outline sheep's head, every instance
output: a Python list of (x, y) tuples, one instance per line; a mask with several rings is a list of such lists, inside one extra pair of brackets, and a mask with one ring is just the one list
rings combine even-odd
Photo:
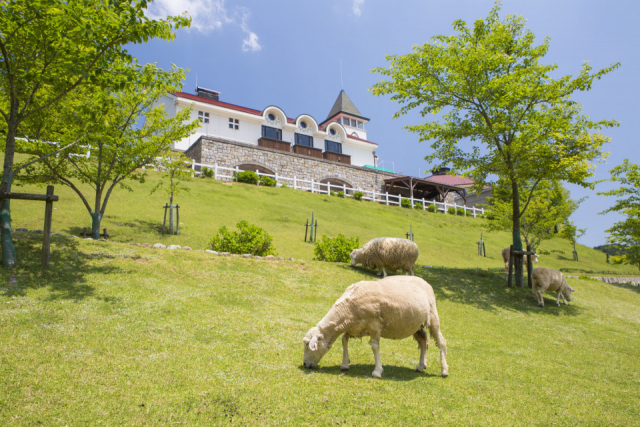
[(534, 255), (533, 256), (533, 261), (536, 263), (538, 263), (539, 256), (540, 255), (536, 254)]
[(313, 327), (308, 332), (303, 340), (304, 344), (304, 358), (303, 363), (306, 368), (316, 368), (319, 362), (329, 349), (331, 346), (324, 338), (318, 327)]
[(567, 284), (566, 279), (563, 278), (563, 280), (562, 287), (560, 291), (566, 300), (570, 302), (571, 300), (571, 294), (576, 291), (573, 289)]
[(359, 263), (357, 260), (358, 256), (361, 252), (361, 249), (354, 249), (350, 254), (351, 262), (351, 266), (355, 266)]

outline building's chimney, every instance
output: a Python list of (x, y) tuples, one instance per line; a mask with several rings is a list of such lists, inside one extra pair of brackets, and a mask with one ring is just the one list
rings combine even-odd
[(438, 170), (433, 170), (432, 173), (433, 176), (440, 175), (445, 175), (449, 173), (451, 169), (447, 167), (440, 167), (440, 169)]
[(217, 101), (219, 101), (219, 98), (220, 92), (203, 88), (197, 86), (196, 91), (196, 95), (200, 97)]

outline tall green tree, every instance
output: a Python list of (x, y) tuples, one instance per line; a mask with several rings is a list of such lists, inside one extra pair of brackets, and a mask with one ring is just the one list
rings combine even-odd
[[(526, 245), (531, 246), (533, 250), (537, 250), (542, 242), (555, 237), (555, 230), (567, 221), (578, 207), (582, 200), (572, 200), (569, 192), (560, 182), (554, 181), (542, 180), (531, 193), (531, 197), (528, 208), (520, 218), (521, 235)], [(489, 199), (489, 207), (494, 219), (488, 222), (488, 230), (511, 230), (513, 223), (512, 194), (511, 185), (502, 178), (492, 186), (492, 195)], [(526, 203), (525, 196), (529, 194), (532, 182), (525, 182), (519, 192), (521, 205)]]
[[(24, 125), (36, 115), (48, 116), (63, 98), (84, 86), (92, 85), (114, 90), (125, 86), (130, 76), (110, 73), (111, 65), (116, 60), (131, 62), (132, 58), (125, 46), (129, 44), (145, 42), (152, 38), (170, 40), (174, 38), (173, 30), (190, 24), (190, 19), (183, 17), (169, 17), (164, 20), (149, 20), (144, 14), (148, 0), (5, 0), (0, 7), (0, 117), (0, 130), (5, 137), (3, 174), (2, 181), (10, 192), (14, 174), (14, 157), (16, 146), (16, 137), (29, 137), (31, 132)], [(0, 205), (0, 226), (3, 266), (15, 265), (16, 256), (11, 237), (11, 225), (10, 202), (6, 198)], [(136, 69), (128, 69), (135, 74)]]
[[(51, 128), (49, 120), (40, 122), (38, 127), (32, 125), (37, 134), (65, 137), (71, 134), (84, 134), (80, 145), (76, 145), (54, 156), (49, 155), (58, 151), (57, 145), (42, 142), (42, 139), (21, 141), (17, 148), (34, 156), (24, 163), (31, 164), (36, 159), (41, 160), (23, 170), (16, 178), (21, 181), (61, 184), (70, 187), (80, 198), (92, 218), (92, 238), (99, 238), (101, 221), (104, 216), (112, 191), (119, 186), (130, 191), (129, 181), (144, 182), (146, 173), (138, 168), (156, 163), (158, 157), (163, 155), (171, 143), (192, 134), (198, 125), (198, 121), (188, 122), (190, 109), (182, 110), (173, 117), (167, 117), (163, 105), (157, 105), (158, 99), (169, 91), (177, 90), (186, 72), (175, 68), (167, 73), (151, 63), (139, 68), (135, 76), (121, 91), (111, 92), (95, 88), (77, 91), (60, 103), (56, 116), (48, 115), (67, 124), (64, 132), (60, 132), (56, 125)], [(86, 122), (93, 124), (87, 129)]]
[[(512, 188), (512, 236), (515, 249), (522, 250), (521, 220), (539, 183), (545, 180), (566, 181), (586, 187), (594, 188), (588, 180), (593, 174), (593, 163), (605, 157), (601, 147), (609, 139), (595, 131), (605, 127), (618, 126), (617, 122), (610, 120), (593, 121), (581, 113), (581, 106), (571, 99), (573, 92), (590, 90), (593, 81), (619, 67), (619, 63), (593, 73), (590, 64), (585, 63), (576, 77), (566, 76), (555, 79), (550, 76), (557, 65), (545, 65), (540, 62), (549, 49), (549, 38), (536, 47), (534, 34), (526, 29), (524, 17), (509, 15), (500, 20), (498, 3), (486, 18), (475, 21), (471, 28), (462, 20), (453, 22), (454, 36), (436, 36), (407, 55), (388, 55), (389, 68), (377, 68), (373, 71), (389, 78), (374, 85), (371, 89), (375, 95), (388, 95), (402, 105), (395, 118), (417, 109), (429, 121), (408, 127), (409, 131), (419, 134), (420, 141), (429, 141), (434, 152), (425, 159), (432, 164), (449, 164), (474, 179), (476, 192), (496, 177), (506, 180)], [(516, 256), (516, 285), (523, 286), (522, 258)], [(532, 183), (522, 195), (523, 183)]]
[(624, 249), (625, 253), (620, 256), (614, 256), (612, 259), (614, 263), (623, 263), (636, 266), (640, 269), (640, 165), (631, 163), (629, 159), (625, 159), (622, 165), (614, 167), (611, 171), (611, 181), (621, 184), (620, 188), (606, 192), (602, 192), (597, 194), (618, 198), (613, 206), (601, 213), (617, 212), (626, 216), (626, 220), (617, 222), (607, 231), (610, 235), (607, 241)]

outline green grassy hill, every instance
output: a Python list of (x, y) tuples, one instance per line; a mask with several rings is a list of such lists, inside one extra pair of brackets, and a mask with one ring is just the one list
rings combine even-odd
[[(150, 190), (158, 183), (159, 175), (151, 170), (146, 184), (133, 184), (133, 192), (117, 189), (111, 197), (102, 226), (108, 229), (112, 240), (119, 242), (158, 243), (188, 245), (195, 249), (204, 248), (208, 240), (223, 224), (234, 229), (236, 223), (243, 219), (266, 229), (274, 238), (274, 243), (281, 256), (309, 260), (313, 258), (313, 245), (304, 242), (304, 224), (314, 211), (319, 224), (318, 238), (324, 235), (333, 237), (340, 233), (350, 237), (359, 237), (362, 245), (376, 236), (404, 237), (412, 225), (416, 242), (420, 249), (419, 264), (463, 268), (502, 268), (501, 250), (511, 243), (511, 234), (506, 232), (490, 233), (484, 231), (487, 220), (432, 213), (303, 192), (287, 188), (267, 188), (238, 183), (223, 183), (210, 179), (190, 179), (185, 181), (191, 192), (176, 198), (180, 208), (181, 232), (179, 236), (164, 236), (160, 233), (166, 197), (158, 193), (150, 194)], [(629, 266), (616, 266), (606, 263), (606, 255), (596, 250), (578, 245), (580, 261), (572, 261), (572, 246), (566, 241), (556, 239), (545, 243), (540, 248), (554, 253), (541, 256), (538, 265), (573, 272), (598, 272), (607, 271), (617, 274), (637, 274), (636, 270)], [(91, 223), (88, 213), (78, 196), (66, 187), (57, 186), (55, 192), (60, 195), (60, 201), (56, 203), (53, 218), (53, 232), (79, 235), (83, 227), (90, 227)], [(42, 229), (44, 206), (42, 202), (12, 201), (13, 228)], [(483, 231), (486, 244), (487, 258), (477, 255), (477, 243)], [(24, 186), (13, 191), (44, 193), (44, 187)]]
[[(529, 289), (505, 289), (503, 273), (449, 268), (420, 269), (416, 272), (434, 286), (442, 330), (448, 344), (449, 378), (441, 379), (438, 352), (433, 343), (428, 353), (428, 367), (422, 374), (414, 371), (419, 353), (413, 339), (381, 341), (380, 352), (385, 371), (381, 380), (372, 380), (373, 358), (367, 339), (350, 341), (351, 370), (340, 372), (341, 348), (339, 341), (323, 359), (318, 370), (304, 370), (302, 339), (308, 329), (319, 321), (349, 284), (362, 280), (376, 280), (372, 273), (344, 265), (301, 260), (281, 262), (211, 256), (203, 253), (146, 249), (119, 243), (94, 242), (54, 236), (51, 268), (39, 269), (40, 235), (16, 232), (16, 245), (23, 258), (17, 268), (0, 270), (0, 426), (88, 426), (253, 425), (406, 425), (481, 425), (492, 426), (569, 425), (636, 425), (640, 416), (640, 294), (638, 287), (606, 284), (592, 280), (569, 280), (577, 291), (570, 306), (555, 307), (555, 294), (546, 295), (546, 308), (538, 308)], [(470, 243), (477, 230), (471, 221), (432, 215), (423, 221), (424, 231), (440, 231), (439, 224), (456, 224), (458, 238)], [(395, 220), (420, 218), (415, 214), (369, 206), (364, 217), (384, 217), (384, 231), (403, 230)], [(356, 219), (352, 202), (327, 201), (317, 195), (316, 208), (326, 216), (332, 211)], [(287, 224), (298, 223), (304, 209), (298, 214), (287, 212), (293, 219), (274, 229), (282, 252), (309, 254), (304, 244), (284, 246)], [(259, 195), (257, 190), (243, 186), (226, 187), (208, 184), (212, 194)], [(263, 193), (279, 202), (306, 200), (302, 195), (270, 189)], [(272, 225), (274, 213), (255, 211), (248, 212), (257, 221)], [(198, 241), (193, 228), (181, 239)], [(423, 246), (425, 260), (438, 253)], [(357, 230), (365, 235), (366, 221)], [(441, 255), (442, 263), (456, 264)], [(133, 214), (119, 221), (133, 221)]]

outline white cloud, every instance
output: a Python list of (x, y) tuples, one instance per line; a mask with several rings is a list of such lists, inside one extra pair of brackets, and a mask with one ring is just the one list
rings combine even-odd
[(258, 42), (258, 37), (255, 33), (251, 31), (246, 22), (249, 16), (249, 9), (242, 7), (236, 7), (231, 13), (228, 11), (224, 0), (155, 0), (149, 4), (146, 15), (152, 19), (159, 19), (168, 16), (174, 16), (186, 14), (192, 18), (191, 28), (204, 33), (221, 28), (227, 24), (232, 24), (240, 26), (247, 36), (243, 41), (242, 50), (254, 52), (261, 50), (261, 46)]
[(365, 0), (353, 0), (353, 4), (352, 8), (355, 15), (359, 17), (360, 15), (361, 17), (361, 6), (364, 4)]

